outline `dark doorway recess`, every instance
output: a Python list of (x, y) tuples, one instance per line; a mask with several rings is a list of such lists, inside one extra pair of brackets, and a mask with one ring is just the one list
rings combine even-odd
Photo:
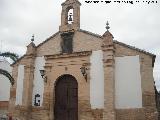
[(59, 77), (56, 82), (55, 89), (55, 101), (54, 112), (55, 120), (78, 120), (78, 84), (76, 80), (73, 76), (69, 75), (64, 75), (60, 77)]

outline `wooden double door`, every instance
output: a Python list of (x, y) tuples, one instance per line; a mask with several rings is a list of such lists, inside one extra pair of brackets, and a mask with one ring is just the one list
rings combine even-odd
[(58, 79), (56, 83), (55, 90), (55, 101), (54, 112), (55, 120), (78, 120), (78, 85), (76, 80), (73, 76), (69, 75), (64, 75), (59, 78)]

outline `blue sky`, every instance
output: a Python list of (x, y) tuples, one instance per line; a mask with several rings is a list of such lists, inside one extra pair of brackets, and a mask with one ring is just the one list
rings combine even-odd
[[(86, 3), (85, 0), (78, 0), (82, 3), (81, 10), (81, 29), (87, 30), (101, 35), (106, 31), (105, 26), (107, 20), (109, 21), (111, 29), (110, 30), (113, 35), (114, 35), (114, 39), (125, 43), (139, 48), (151, 52), (157, 56), (154, 69), (154, 77), (156, 81), (156, 85), (160, 91), (160, 29), (160, 2), (150, 4), (144, 3), (140, 0), (140, 3), (131, 4), (121, 3), (112, 3), (108, 4), (102, 3), (93, 4), (95, 3)], [(21, 55), (25, 54), (26, 48), (30, 41), (32, 34), (35, 34), (35, 41), (36, 45), (40, 43), (53, 34), (59, 30), (60, 20), (61, 16), (61, 3), (65, 1), (63, 0), (6, 0), (0, 0), (0, 41), (1, 45), (0, 51), (10, 51), (15, 52)]]

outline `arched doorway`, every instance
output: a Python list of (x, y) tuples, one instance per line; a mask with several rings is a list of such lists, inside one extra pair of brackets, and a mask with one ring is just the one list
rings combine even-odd
[(78, 84), (76, 80), (73, 76), (69, 75), (64, 75), (60, 77), (59, 77), (56, 82), (55, 91), (55, 101), (54, 112), (55, 120), (78, 120)]

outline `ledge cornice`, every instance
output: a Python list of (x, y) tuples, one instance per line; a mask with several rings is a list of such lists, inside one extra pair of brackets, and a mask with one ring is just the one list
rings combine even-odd
[(75, 52), (70, 54), (66, 53), (60, 54), (50, 55), (46, 55), (45, 58), (46, 60), (50, 59), (54, 59), (65, 58), (78, 57), (83, 56), (87, 56), (91, 55), (92, 51), (84, 51), (82, 52)]

